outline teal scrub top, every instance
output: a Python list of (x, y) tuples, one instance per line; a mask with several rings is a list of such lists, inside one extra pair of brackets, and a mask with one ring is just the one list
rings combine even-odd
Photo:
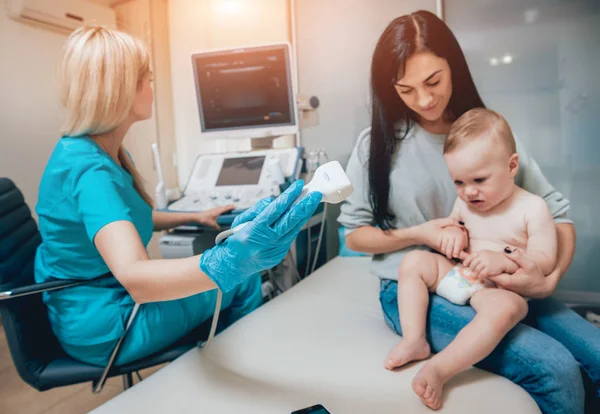
[[(39, 190), (39, 198), (36, 209), (42, 242), (37, 251), (35, 262), (35, 277), (37, 282), (56, 280), (78, 280), (93, 279), (110, 271), (94, 244), (94, 237), (100, 229), (111, 222), (124, 220), (133, 223), (146, 247), (153, 234), (152, 209), (135, 190), (132, 177), (99, 146), (87, 136), (61, 138), (55, 147), (42, 177)], [(61, 343), (81, 346), (94, 345), (115, 340), (123, 335), (127, 318), (133, 308), (134, 302), (123, 286), (113, 277), (100, 282), (93, 282), (88, 285), (43, 293), (53, 331)]]

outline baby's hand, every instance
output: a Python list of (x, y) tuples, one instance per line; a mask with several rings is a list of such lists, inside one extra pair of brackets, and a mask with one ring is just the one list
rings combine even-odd
[(502, 253), (488, 250), (482, 250), (469, 254), (463, 262), (463, 264), (471, 269), (479, 280), (487, 278), (490, 276), (495, 276), (504, 273), (507, 267), (507, 259)]
[(468, 237), (466, 231), (454, 225), (446, 227), (442, 230), (440, 252), (449, 259), (455, 258), (459, 258), (460, 252), (464, 251), (468, 246)]

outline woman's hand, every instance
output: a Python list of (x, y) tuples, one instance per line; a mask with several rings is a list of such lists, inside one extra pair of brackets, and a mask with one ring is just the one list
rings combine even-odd
[(458, 220), (449, 217), (439, 219), (431, 220), (415, 227), (415, 232), (416, 238), (419, 244), (425, 245), (439, 252), (444, 253), (442, 251), (443, 231), (446, 227), (454, 225), (458, 226)]
[(259, 272), (273, 267), (282, 261), (303, 225), (310, 219), (322, 199), (322, 194), (318, 192), (309, 193), (296, 204), (291, 206), (301, 193), (304, 184), (302, 180), (298, 180), (275, 200), (265, 199), (258, 202), (254, 207), (242, 214), (239, 220), (234, 221), (234, 225), (249, 222), (241, 230), (228, 238), (221, 244), (203, 253), (200, 259), (200, 269), (224, 292), (230, 291), (249, 277)]
[[(523, 255), (519, 249), (509, 254), (501, 253), (507, 258), (520, 267), (512, 274), (503, 273), (499, 275), (489, 277), (489, 280), (493, 281), (501, 288), (512, 291), (523, 296), (531, 298), (544, 298), (550, 295), (552, 289), (548, 278), (543, 273), (537, 264), (532, 260)], [(553, 271), (561, 273), (558, 268)]]
[(204, 212), (195, 213), (194, 217), (196, 222), (204, 226), (210, 227), (220, 231), (220, 227), (217, 222), (218, 218), (223, 214), (232, 211), (236, 206), (232, 204), (227, 206), (218, 207), (203, 211)]

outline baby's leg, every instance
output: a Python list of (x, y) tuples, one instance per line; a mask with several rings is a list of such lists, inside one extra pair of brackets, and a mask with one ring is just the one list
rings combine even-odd
[(412, 251), (405, 256), (400, 266), (398, 276), (398, 303), (402, 333), (402, 340), (388, 355), (384, 364), (387, 369), (393, 369), (404, 365), (412, 361), (426, 359), (430, 354), (430, 348), (425, 336), (426, 316), (429, 299), (429, 291), (434, 292), (439, 278), (447, 274), (453, 265), (448, 259), (438, 254), (422, 251)]
[(526, 301), (518, 295), (506, 290), (485, 288), (475, 294), (471, 299), (471, 305), (477, 312), (475, 318), (461, 330), (454, 340), (442, 351), (425, 364), (414, 379), (412, 383), (413, 390), (418, 394), (426, 405), (433, 409), (438, 409), (441, 404), (442, 387), (450, 378), (481, 360), (490, 354), (506, 334), (511, 329), (526, 316), (528, 307)]

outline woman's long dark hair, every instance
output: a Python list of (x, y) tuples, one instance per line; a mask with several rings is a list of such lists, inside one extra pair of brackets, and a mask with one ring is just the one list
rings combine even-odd
[[(372, 115), (369, 166), (370, 200), (376, 224), (385, 230), (391, 229), (395, 216), (389, 209), (390, 178), (392, 159), (400, 142), (408, 133), (413, 124), (417, 119), (417, 115), (406, 106), (395, 90), (399, 69), (404, 70), (406, 60), (416, 52), (429, 51), (447, 60), (451, 71), (452, 94), (447, 107), (453, 117), (457, 118), (470, 109), (484, 106), (475, 86), (463, 53), (454, 35), (445, 23), (432, 13), (425, 11), (419, 11), (412, 14), (399, 17), (392, 21), (381, 35), (374, 51), (371, 67)], [(399, 124), (402, 128), (401, 139), (397, 137), (395, 129)]]

